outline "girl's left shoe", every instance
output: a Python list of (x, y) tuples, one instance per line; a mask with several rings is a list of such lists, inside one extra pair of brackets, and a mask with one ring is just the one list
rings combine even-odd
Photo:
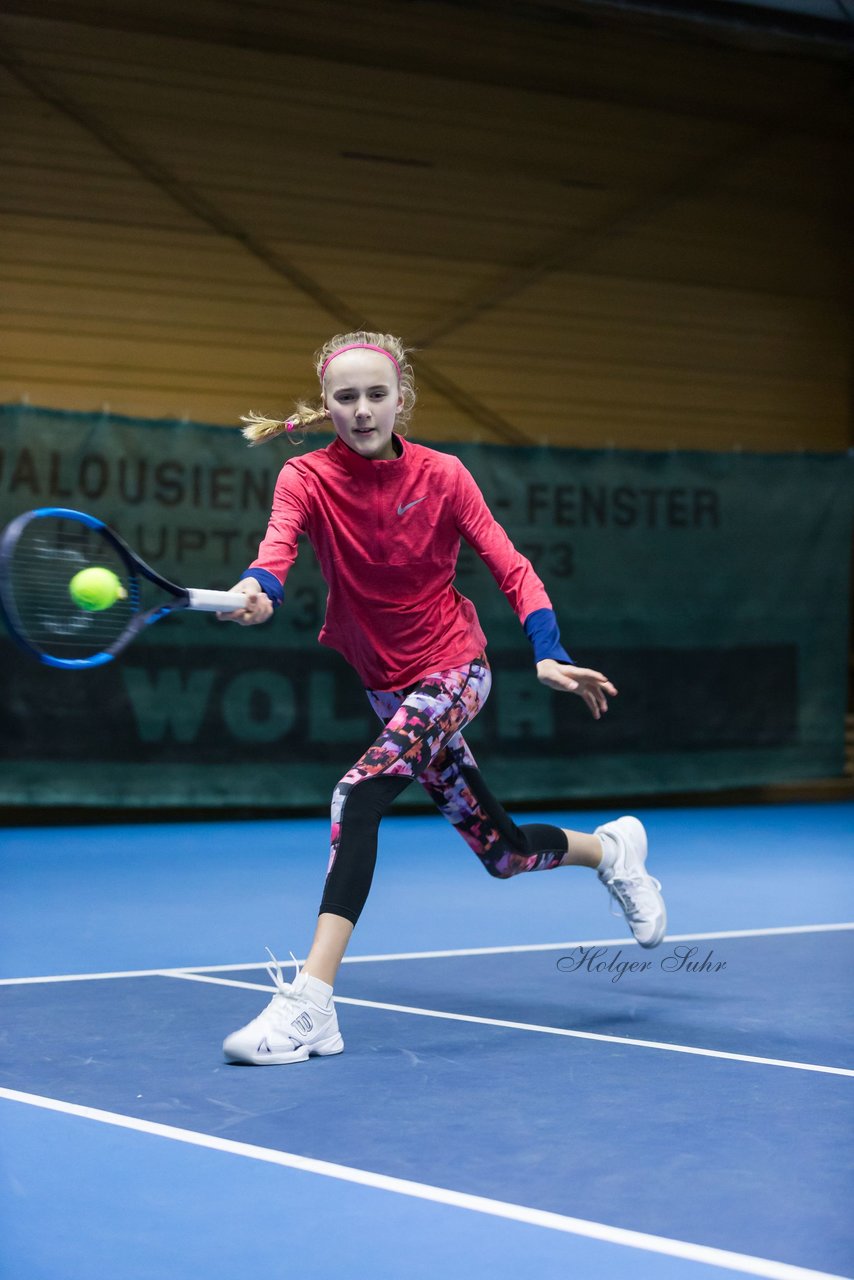
[(667, 919), (660, 882), (646, 872), (647, 838), (643, 824), (635, 817), (625, 816), (596, 828), (595, 834), (600, 836), (603, 849), (603, 860), (596, 874), (621, 909), (637, 942), (644, 948), (652, 948), (660, 944), (665, 934)]
[(300, 971), (296, 960), (297, 972), (293, 983), (284, 983), (279, 963), (271, 954), (273, 963), (266, 968), (276, 987), (276, 993), (261, 1014), (245, 1026), (227, 1037), (223, 1044), (224, 1056), (228, 1062), (258, 1065), (277, 1065), (308, 1060), (309, 1056), (326, 1056), (343, 1052), (344, 1043), (339, 1031), (332, 990), (328, 985)]

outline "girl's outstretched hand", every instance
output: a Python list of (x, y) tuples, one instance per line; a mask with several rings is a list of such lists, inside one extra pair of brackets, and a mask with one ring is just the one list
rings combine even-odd
[(537, 676), (541, 683), (556, 691), (577, 693), (584, 701), (597, 721), (608, 708), (607, 695), (616, 696), (618, 692), (615, 686), (601, 672), (560, 663), (552, 659), (544, 659), (536, 664)]
[(273, 605), (269, 598), (254, 578), (245, 578), (237, 583), (231, 590), (245, 593), (246, 599), (246, 604), (244, 608), (236, 611), (216, 614), (217, 619), (221, 621), (232, 621), (244, 626), (254, 625), (267, 621), (273, 613)]

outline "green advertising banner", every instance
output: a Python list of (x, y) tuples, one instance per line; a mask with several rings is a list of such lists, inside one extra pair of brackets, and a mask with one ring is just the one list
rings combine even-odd
[[(578, 698), (554, 694), (538, 685), (525, 635), (487, 570), (463, 544), (456, 585), (478, 605), (495, 674), (492, 698), (466, 734), (493, 789), (510, 803), (602, 795), (679, 792), (840, 775), (843, 761), (854, 462), (852, 455), (758, 455), (498, 447), (449, 445), (474, 475), (496, 516), (542, 577), (556, 608), (565, 645), (578, 663), (605, 671), (621, 691), (604, 720), (594, 723)], [(159, 622), (114, 663), (81, 673), (54, 670), (25, 655), (0, 631), (2, 664), (0, 804), (23, 805), (303, 807), (326, 804), (336, 781), (371, 742), (378, 727), (356, 676), (336, 654), (316, 644), (326, 592), (310, 547), (306, 543), (288, 580), (285, 605), (264, 628), (243, 629), (197, 614)], [(185, 422), (158, 422), (7, 406), (0, 408), (0, 524), (33, 507), (55, 505), (87, 510), (109, 522), (152, 566), (186, 586), (228, 588), (253, 558), (267, 521), (276, 473), (292, 447), (283, 442), (250, 451), (236, 431)], [(419, 788), (410, 788), (400, 803), (424, 802)], [(324, 447), (328, 435), (301, 447)]]

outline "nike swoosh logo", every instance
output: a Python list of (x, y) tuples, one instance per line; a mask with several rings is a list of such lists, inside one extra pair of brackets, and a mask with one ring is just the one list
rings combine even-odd
[(426, 495), (405, 505), (398, 505), (397, 512), (398, 516), (402, 516), (405, 512), (422, 501), (424, 501), (427, 495)]

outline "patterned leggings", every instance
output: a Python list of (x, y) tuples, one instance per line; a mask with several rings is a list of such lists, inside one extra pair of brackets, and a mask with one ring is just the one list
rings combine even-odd
[(558, 866), (568, 847), (563, 830), (543, 823), (517, 826), (487, 789), (461, 731), (483, 706), (491, 688), (491, 671), (484, 656), (465, 666), (433, 673), (411, 689), (389, 692), (368, 691), (369, 699), (386, 728), (336, 786), (332, 802), (331, 854), (320, 911), (343, 916), (355, 925), (368, 896), (376, 862), (379, 821), (396, 797), (416, 778), (444, 816), (451, 821), (491, 875), (500, 878)]

